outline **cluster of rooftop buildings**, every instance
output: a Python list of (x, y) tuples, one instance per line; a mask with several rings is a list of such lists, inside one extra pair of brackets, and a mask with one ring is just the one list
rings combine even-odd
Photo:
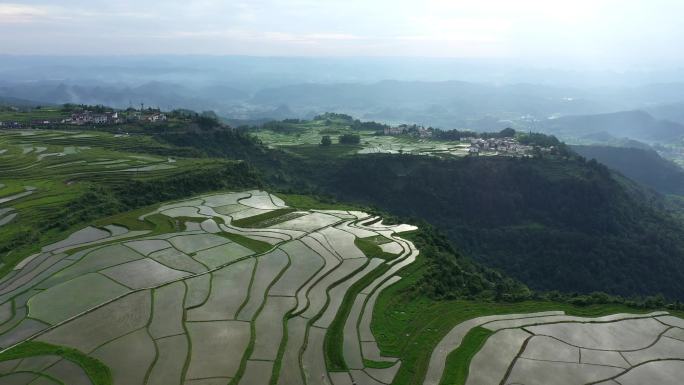
[(84, 111), (82, 112), (74, 113), (68, 118), (62, 119), (61, 122), (63, 124), (80, 125), (91, 124), (119, 124), (125, 121), (120, 117), (118, 112), (94, 113), (90, 111)]
[(86, 110), (73, 113), (68, 117), (64, 117), (51, 119), (31, 119), (27, 124), (19, 121), (0, 121), (0, 128), (14, 129), (14, 128), (50, 126), (61, 125), (115, 125), (129, 122), (144, 121), (154, 123), (163, 122), (167, 120), (167, 115), (158, 111), (147, 111), (143, 112), (137, 111), (123, 113), (114, 111), (100, 113)]
[(514, 154), (521, 155), (528, 154), (533, 148), (532, 146), (520, 144), (515, 138), (509, 137), (503, 138), (489, 138), (485, 139), (477, 138), (470, 138), (470, 146), (468, 150), (469, 154), (478, 154), (484, 152), (495, 152), (501, 154)]

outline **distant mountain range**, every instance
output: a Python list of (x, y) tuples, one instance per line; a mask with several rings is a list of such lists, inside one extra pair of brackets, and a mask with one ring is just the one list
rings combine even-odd
[[(589, 100), (585, 91), (545, 86), (523, 84), (498, 86), (457, 81), (435, 82), (416, 82), (382, 81), (370, 84), (303, 84), (264, 89), (255, 94), (249, 103), (259, 105), (288, 105), (292, 110), (305, 114), (309, 111), (332, 111), (345, 112), (367, 119), (395, 122), (412, 122), (449, 128), (469, 127), (477, 129), (488, 128), (499, 120), (518, 119), (523, 115), (546, 116), (553, 114), (573, 114), (604, 111), (601, 106)], [(480, 127), (479, 121), (489, 117), (499, 118)]]
[[(581, 88), (525, 83), (503, 84), (456, 81), (409, 81), (303, 82), (290, 78), (267, 82), (264, 74), (253, 73), (241, 79), (216, 75), (220, 80), (184, 81), (180, 73), (190, 78), (203, 72), (173, 69), (159, 70), (160, 79), (143, 82), (133, 80), (153, 70), (147, 67), (127, 71), (121, 67), (103, 69), (104, 73), (116, 74), (106, 81), (103, 75), (95, 80), (79, 79), (20, 81), (3, 78), (0, 64), (0, 96), (30, 100), (42, 103), (68, 103), (101, 104), (122, 108), (143, 104), (164, 109), (185, 108), (202, 111), (211, 110), (230, 120), (257, 121), (265, 119), (310, 118), (324, 112), (347, 113), (357, 118), (394, 124), (413, 123), (448, 129), (452, 128), (491, 131), (509, 127), (524, 130), (557, 132), (575, 137), (582, 135), (608, 134), (619, 138), (639, 133), (634, 139), (651, 141), (668, 139), (679, 131), (679, 126), (667, 127), (669, 123), (659, 122), (654, 125), (644, 113), (625, 113), (603, 117), (599, 114), (638, 110), (652, 114), (656, 120), (665, 119), (684, 125), (684, 115), (678, 107), (684, 105), (684, 83), (657, 84), (627, 88)], [(610, 126), (616, 120), (616, 126), (637, 127), (624, 133)], [(243, 73), (247, 69), (237, 66), (235, 71)], [(604, 123), (610, 125), (604, 130), (597, 126)], [(169, 71), (175, 76), (161, 76)], [(584, 123), (591, 123), (588, 130)]]
[(626, 111), (613, 113), (589, 115), (567, 116), (554, 119), (549, 119), (540, 124), (541, 131), (556, 135), (562, 138), (594, 139), (629, 138), (647, 142), (667, 142), (679, 140), (684, 136), (684, 125), (676, 122), (656, 119), (646, 112), (642, 111)]
[(45, 105), (51, 103), (45, 103), (36, 101), (7, 96), (0, 96), (0, 106), (26, 107), (31, 107), (39, 105)]
[(99, 104), (121, 108), (132, 106), (139, 106), (141, 102), (148, 106), (157, 106), (163, 109), (180, 108), (186, 108), (198, 110), (205, 110), (220, 109), (224, 104), (247, 99), (248, 95), (244, 92), (233, 88), (217, 84), (199, 88), (193, 88), (175, 84), (159, 82), (150, 82), (135, 86), (120, 84), (102, 84), (86, 85), (57, 82), (34, 82), (29, 83), (0, 83), (0, 97), (7, 98), (18, 98), (35, 101), (35, 103), (48, 103), (61, 104), (68, 103), (91, 104)]
[(684, 102), (680, 103), (658, 105), (644, 109), (655, 117), (659, 119), (663, 119), (672, 121), (684, 124)]

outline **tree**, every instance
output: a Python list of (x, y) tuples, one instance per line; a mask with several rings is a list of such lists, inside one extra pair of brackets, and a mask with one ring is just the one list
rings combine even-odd
[(330, 136), (326, 135), (322, 137), (321, 141), (321, 145), (326, 147), (331, 145), (332, 144), (332, 140), (331, 140)]
[(339, 143), (342, 144), (359, 144), (361, 139), (359, 135), (351, 134), (346, 134), (339, 136)]
[(508, 137), (515, 137), (516, 133), (517, 132), (513, 129), (509, 127), (504, 129), (499, 132), (499, 136), (503, 138)]
[(196, 121), (200, 128), (200, 129), (205, 130), (209, 130), (216, 127), (220, 126), (220, 122), (216, 119), (212, 117), (203, 115), (198, 117), (197, 117)]

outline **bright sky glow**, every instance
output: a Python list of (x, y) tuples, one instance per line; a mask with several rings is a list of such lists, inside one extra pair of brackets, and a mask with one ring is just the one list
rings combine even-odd
[(684, 14), (684, 0), (328, 0), (125, 0), (117, 1), (85, 0), (16, 0), (8, 2), (0, 0), (0, 54), (192, 54), (294, 56), (401, 56), (499, 58), (544, 65), (588, 66), (597, 68), (630, 67), (681, 67), (684, 62), (684, 30), (681, 19)]

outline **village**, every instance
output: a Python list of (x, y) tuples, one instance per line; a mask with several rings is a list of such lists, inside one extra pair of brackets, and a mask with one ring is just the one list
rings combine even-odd
[[(532, 146), (519, 143), (515, 136), (515, 131), (511, 131), (502, 136), (483, 138), (473, 132), (469, 132), (465, 135), (458, 138), (457, 141), (468, 146), (466, 151), (470, 155), (501, 155), (524, 156), (532, 154), (534, 147)], [(402, 124), (397, 126), (385, 127), (382, 133), (385, 136), (409, 136), (421, 140), (440, 140), (440, 134), (444, 131), (436, 130), (431, 127), (426, 128), (422, 126)], [(551, 150), (547, 148), (540, 151)]]
[(478, 155), (482, 153), (487, 153), (515, 155), (519, 155), (521, 156), (531, 154), (533, 149), (532, 146), (520, 144), (514, 137), (508, 137), (504, 138), (489, 138), (485, 139), (477, 138), (470, 138), (470, 146), (468, 149), (468, 153), (472, 155)]
[(0, 129), (41, 128), (57, 127), (66, 125), (70, 126), (105, 125), (115, 125), (140, 122), (155, 123), (159, 123), (167, 121), (167, 116), (158, 109), (145, 109), (137, 110), (130, 108), (124, 111), (110, 111), (98, 112), (90, 110), (74, 111), (70, 115), (46, 118), (31, 118), (29, 113), (29, 117), (26, 121), (12, 120), (0, 120)]

